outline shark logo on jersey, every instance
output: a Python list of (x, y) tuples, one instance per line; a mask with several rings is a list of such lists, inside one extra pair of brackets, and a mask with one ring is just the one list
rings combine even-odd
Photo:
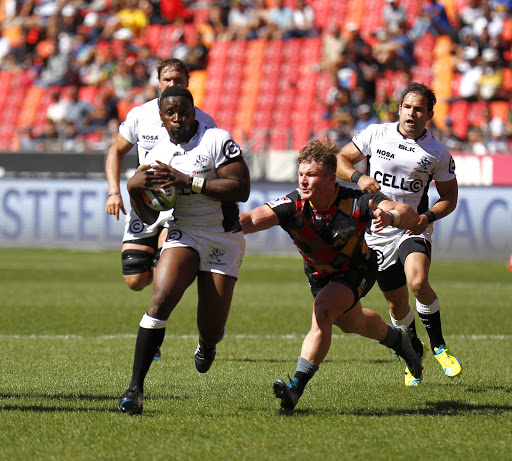
[(418, 165), (420, 165), (423, 169), (427, 169), (432, 163), (432, 162), (428, 157), (424, 156), (418, 161)]
[(194, 162), (194, 166), (199, 168), (202, 167), (203, 167), (208, 164), (208, 157), (205, 155), (200, 154), (198, 155), (197, 155), (195, 160)]

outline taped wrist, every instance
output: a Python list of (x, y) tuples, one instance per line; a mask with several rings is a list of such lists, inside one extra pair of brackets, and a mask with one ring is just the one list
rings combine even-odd
[(351, 182), (357, 184), (357, 183), (362, 176), (364, 176), (364, 174), (358, 171), (356, 171), (352, 174), (351, 178)]

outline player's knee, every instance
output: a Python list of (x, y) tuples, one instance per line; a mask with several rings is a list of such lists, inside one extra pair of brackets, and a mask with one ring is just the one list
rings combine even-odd
[(133, 275), (123, 275), (124, 280), (126, 284), (131, 290), (136, 291), (141, 291), (147, 286), (151, 284), (153, 279), (153, 272), (145, 272), (145, 273)]
[(415, 296), (419, 295), (428, 288), (428, 282), (422, 277), (420, 276), (416, 276), (418, 277), (412, 277), (412, 278), (408, 280), (408, 283), (409, 287)]
[(153, 274), (154, 256), (151, 252), (129, 249), (122, 252), (122, 270), (124, 279), (129, 288), (136, 291), (140, 291), (145, 287), (152, 282)]

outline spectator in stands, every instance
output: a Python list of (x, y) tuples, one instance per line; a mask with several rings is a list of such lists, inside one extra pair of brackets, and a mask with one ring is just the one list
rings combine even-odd
[(275, 39), (286, 39), (290, 37), (289, 32), (292, 25), (293, 18), (293, 14), (291, 9), (284, 5), (283, 0), (274, 0), (274, 7), (270, 8), (269, 13), (269, 22), (272, 32), (272, 37)]
[(42, 133), (37, 136), (33, 138), (35, 142), (35, 147), (38, 152), (59, 152), (62, 148), (62, 144), (59, 139), (59, 136), (56, 124), (52, 120), (47, 120), (44, 126)]
[(252, 12), (253, 11), (247, 0), (233, 0), (227, 18), (228, 25), (227, 28), (227, 38), (231, 40), (237, 40), (235, 39), (243, 40), (251, 38), (253, 17)]
[(343, 37), (341, 27), (334, 21), (329, 23), (327, 30), (323, 35), (322, 46), (322, 61), (320, 65), (320, 70), (334, 73), (339, 65), (340, 57), (343, 53), (345, 51), (347, 40)]
[(90, 115), (94, 108), (86, 101), (79, 98), (79, 91), (78, 87), (74, 86), (71, 90), (70, 97), (70, 102), (65, 115), (65, 120), (74, 122), (76, 129), (80, 132), (85, 126)]
[(503, 31), (503, 17), (499, 13), (493, 12), (488, 3), (484, 1), (481, 6), (482, 8), (483, 14), (474, 20), (473, 25), (473, 31), (475, 36), (479, 37), (483, 34), (485, 29), (487, 29), (488, 34), (491, 39), (497, 39)]
[(467, 131), (467, 139), (469, 146), (468, 150), (474, 154), (479, 155), (484, 155), (488, 154), (488, 150), (484, 141), (484, 137), (482, 131), (479, 127), (470, 126)]
[(484, 100), (489, 101), (507, 99), (507, 94), (503, 87), (504, 78), (502, 65), (497, 52), (494, 48), (485, 48), (482, 52), (482, 59), (483, 63), (482, 72), (479, 82), (479, 96)]
[(4, 33), (4, 27), (2, 22), (0, 20), (0, 63), (1, 63), (6, 55), (10, 52), (11, 48), (11, 43), (9, 39)]
[(351, 141), (352, 138), (356, 133), (355, 125), (356, 119), (350, 111), (345, 111), (341, 110), (333, 115), (331, 127), (327, 130), (326, 138), (333, 140), (336, 144), (338, 149), (340, 149)]
[(350, 91), (346, 88), (340, 85), (337, 79), (335, 79), (335, 85), (330, 88), (329, 89), (326, 96), (326, 105), (327, 111), (325, 117), (329, 119), (334, 119), (337, 114), (341, 113), (348, 112), (353, 115), (355, 111), (355, 107), (351, 100), (350, 95)]
[(32, 132), (33, 128), (30, 126), (23, 126), (16, 131), (18, 131), (17, 136), (18, 134), (17, 144), (18, 142), (17, 150), (30, 152), (36, 149), (36, 142), (33, 138)]
[(194, 36), (193, 40), (190, 46), (190, 50), (186, 60), (186, 63), (190, 71), (201, 70), (206, 70), (208, 58), (208, 49), (203, 42), (203, 38), (202, 34), (198, 31)]
[(161, 13), (163, 17), (168, 24), (182, 24), (187, 22), (191, 22), (193, 18), (193, 10), (187, 7), (188, 1), (180, 0), (160, 0), (160, 7)]
[(480, 4), (480, 0), (468, 0), (467, 4), (466, 4), (461, 8), (459, 13), (462, 19), (463, 24), (472, 28), (475, 21), (479, 18), (483, 16), (483, 11)]
[(452, 27), (449, 20), (445, 7), (437, 0), (427, 0), (424, 4), (420, 13), (416, 19), (410, 31), (413, 40), (416, 40), (422, 37), (427, 32), (434, 36), (445, 35), (449, 35)]
[(271, 39), (271, 29), (269, 15), (269, 11), (266, 6), (265, 0), (254, 0), (253, 5), (251, 12), (251, 31), (249, 39), (261, 38), (260, 39)]
[(504, 121), (497, 117), (494, 117), (489, 124), (489, 137), (487, 140), (487, 146), (489, 154), (504, 153), (509, 153), (508, 143), (507, 145), (506, 127)]
[(388, 96), (386, 89), (381, 86), (376, 88), (376, 92), (374, 100), (372, 106), (372, 111), (381, 122), (390, 122), (395, 120), (389, 120), (389, 114), (391, 113), (398, 114), (398, 104), (396, 100), (391, 100)]
[(51, 101), (47, 108), (46, 114), (46, 118), (58, 125), (64, 120), (68, 109), (69, 103), (68, 99), (62, 98), (59, 91), (53, 91), (51, 97)]
[(312, 37), (317, 36), (317, 30), (315, 24), (315, 14), (313, 8), (307, 4), (304, 0), (295, 0), (295, 6), (292, 10), (292, 23), (290, 27), (289, 36), (297, 38)]
[(184, 31), (180, 28), (173, 33), (173, 37), (174, 45), (172, 48), (171, 56), (174, 58), (179, 59), (183, 61), (187, 60), (190, 50), (190, 49), (186, 41)]
[(145, 10), (139, 7), (137, 0), (125, 0), (123, 6), (106, 26), (105, 35), (107, 39), (111, 37), (115, 38), (118, 37), (120, 33), (125, 33), (126, 30), (131, 31), (133, 37), (138, 38), (141, 36), (142, 32), (149, 24), (149, 19)]
[(389, 33), (393, 34), (397, 32), (401, 23), (406, 23), (407, 19), (407, 13), (404, 7), (400, 5), (398, 0), (387, 0), (382, 10), (383, 21)]
[(373, 48), (373, 55), (378, 63), (385, 68), (393, 70), (404, 70), (409, 71), (416, 63), (414, 56), (414, 44), (409, 35), (407, 26), (404, 22), (399, 24), (397, 32), (390, 34), (389, 31), (379, 31), (376, 35), (379, 41)]
[(355, 60), (349, 58), (348, 53), (349, 49), (345, 51), (347, 52), (340, 56), (337, 69), (336, 74), (338, 81), (339, 86), (346, 88), (349, 90), (354, 90), (356, 86), (357, 82), (357, 66), (354, 61)]
[(48, 59), (44, 68), (42, 69), (38, 83), (39, 85), (47, 87), (56, 85), (63, 86), (70, 84), (73, 80), (70, 74), (71, 62), (70, 55), (66, 53), (62, 53), (59, 49), (59, 44), (56, 40), (52, 43), (54, 51), (52, 55)]
[(127, 92), (133, 87), (133, 83), (134, 79), (130, 68), (124, 59), (117, 59), (117, 72), (113, 75), (111, 80), (114, 88), (116, 96), (120, 99), (124, 97)]
[(348, 33), (348, 37), (347, 42), (345, 48), (345, 53), (349, 54), (353, 60), (358, 60), (361, 52), (361, 48), (369, 45), (364, 39), (361, 34), (359, 25), (353, 22), (349, 22), (346, 26), (346, 29)]
[(459, 88), (459, 94), (460, 98), (455, 98), (451, 100), (462, 99), (469, 101), (473, 101), (478, 98), (478, 94), (480, 78), (482, 74), (482, 68), (480, 64), (480, 59), (478, 49), (473, 47), (465, 47), (460, 61), (456, 63), (456, 69), (462, 74), (461, 76)]
[(362, 130), (368, 126), (372, 124), (378, 124), (379, 120), (372, 114), (372, 110), (370, 105), (366, 104), (362, 104), (357, 108), (356, 113), (357, 119), (354, 128), (356, 133)]
[(445, 145), (447, 149), (451, 152), (457, 151), (461, 151), (463, 147), (463, 141), (457, 136), (453, 130), (453, 121), (448, 117), (445, 121), (445, 125), (443, 129), (439, 130), (437, 136), (436, 136), (441, 143)]
[(75, 124), (72, 120), (67, 120), (63, 123), (61, 132), (59, 137), (63, 152), (82, 152), (86, 150), (86, 141), (83, 133), (78, 133)]
[(207, 23), (211, 28), (213, 33), (218, 40), (227, 39), (228, 20), (227, 20), (229, 9), (224, 8), (220, 5), (214, 3), (209, 10), (210, 15)]

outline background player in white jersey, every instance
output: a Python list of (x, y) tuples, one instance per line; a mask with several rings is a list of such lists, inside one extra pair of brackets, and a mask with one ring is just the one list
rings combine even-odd
[[(184, 87), (174, 87), (165, 89), (160, 98), (160, 115), (170, 137), (161, 141), (150, 154), (151, 164), (142, 166), (127, 183), (132, 207), (143, 222), (150, 224), (157, 220), (159, 213), (145, 205), (140, 193), (142, 189), (174, 186), (180, 189), (175, 211), (154, 277), (153, 294), (147, 312), (141, 320), (136, 343), (132, 379), (129, 387), (119, 404), (119, 410), (130, 414), (141, 413), (144, 380), (156, 351), (163, 341), (168, 318), (186, 290), (197, 277), (198, 293), (197, 322), (199, 333), (199, 342), (195, 354), (195, 364), (198, 371), (204, 373), (208, 371), (215, 357), (217, 344), (223, 337), (234, 289), (245, 248), (245, 241), (242, 233), (237, 202), (247, 200), (250, 192), (249, 172), (240, 148), (226, 131), (207, 126), (194, 119), (194, 104), (192, 94)], [(157, 159), (164, 160), (154, 166)]]
[[(399, 108), (399, 123), (372, 124), (354, 136), (353, 140), (338, 153), (338, 167), (337, 174), (341, 179), (354, 182), (364, 192), (382, 191), (392, 200), (401, 201), (415, 207), (420, 215), (420, 222), (406, 231), (390, 228), (367, 236), (368, 245), (381, 253), (377, 282), (390, 307), (391, 318), (395, 325), (405, 324), (413, 330), (413, 345), (423, 361), (428, 349), (417, 337), (414, 320), (414, 313), (409, 304), (408, 285), (416, 299), (416, 308), (429, 336), (432, 351), (448, 377), (455, 377), (461, 373), (461, 365), (447, 347), (442, 334), (439, 299), (429, 283), (428, 278), (431, 261), (432, 222), (449, 214), (457, 207), (458, 191), (454, 161), (446, 148), (436, 140), (426, 128), (427, 122), (432, 119), (436, 97), (432, 90), (423, 84), (413, 82), (402, 93)], [(432, 179), (441, 197), (430, 209), (427, 194)], [(406, 369), (405, 384), (409, 386), (417, 386), (423, 378), (416, 378)], [(355, 169), (354, 165), (367, 157), (368, 175), (363, 174)]]
[[(120, 176), (125, 155), (137, 144), (138, 158), (138, 163), (142, 164), (147, 153), (162, 139), (168, 139), (168, 133), (161, 121), (158, 104), (158, 97), (131, 110), (128, 114), (126, 120), (119, 126), (119, 132), (107, 155), (105, 168), (109, 187), (109, 196), (106, 203), (106, 212), (115, 216), (119, 219), (120, 210), (126, 215), (124, 204), (120, 192)], [(158, 249), (165, 238), (166, 232), (162, 227), (173, 211), (162, 213), (157, 221), (150, 226), (143, 223), (132, 209), (126, 218), (122, 249), (122, 264), (123, 278), (131, 290), (140, 291), (153, 281), (153, 262)], [(189, 72), (185, 63), (179, 59), (171, 58), (160, 62), (157, 69), (159, 87), (161, 94), (166, 88), (176, 86), (187, 87), (189, 83)], [(197, 120), (210, 126), (216, 126), (215, 122), (211, 116), (195, 107), (195, 116)]]

